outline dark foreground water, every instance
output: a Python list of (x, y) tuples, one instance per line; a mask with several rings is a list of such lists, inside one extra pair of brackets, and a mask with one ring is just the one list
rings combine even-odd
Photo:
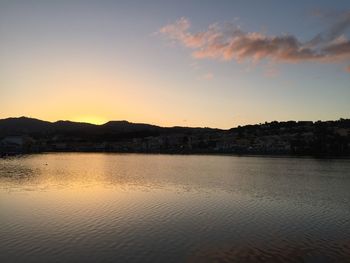
[(350, 160), (333, 160), (215, 156), (138, 155), (134, 154), (42, 154), (0, 160), (0, 262), (305, 262), (350, 262)]

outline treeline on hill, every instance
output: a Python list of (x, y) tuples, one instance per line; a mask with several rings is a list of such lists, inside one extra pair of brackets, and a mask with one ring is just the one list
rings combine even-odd
[(6, 154), (28, 152), (57, 151), (76, 151), (139, 152), (188, 153), (222, 153), (245, 154), (281, 154), (304, 155), (350, 156), (350, 119), (343, 119), (332, 121), (300, 121), (272, 122), (261, 124), (241, 126), (227, 130), (204, 128), (176, 127), (161, 127), (147, 124), (133, 123), (125, 121), (112, 121), (99, 125), (66, 121), (50, 122), (29, 118), (23, 117), (19, 118), (11, 118), (0, 120), (0, 154)]

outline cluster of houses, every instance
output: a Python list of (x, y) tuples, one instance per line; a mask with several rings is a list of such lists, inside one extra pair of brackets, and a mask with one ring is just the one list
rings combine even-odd
[(17, 136), (13, 135), (15, 136), (7, 136), (1, 139), (0, 142), (0, 154), (15, 154), (20, 153), (31, 152), (34, 150), (35, 146), (35, 140), (29, 136)]

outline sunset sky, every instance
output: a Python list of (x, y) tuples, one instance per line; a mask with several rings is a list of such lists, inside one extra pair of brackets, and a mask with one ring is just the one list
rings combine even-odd
[(27, 116), (51, 121), (68, 120), (101, 123), (111, 120), (124, 120), (168, 126), (204, 126), (226, 128), (275, 120), (322, 120), (350, 118), (350, 1), (155, 1), (32, 1), (0, 0), (0, 118)]

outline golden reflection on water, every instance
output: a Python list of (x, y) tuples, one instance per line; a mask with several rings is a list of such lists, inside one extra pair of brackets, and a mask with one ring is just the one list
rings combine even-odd
[(2, 239), (0, 246), (0, 262), (49, 262), (54, 261), (75, 262), (79, 261), (90, 262), (145, 262), (287, 262), (292, 257), (298, 262), (319, 262), (319, 257), (348, 262), (350, 233), (349, 180), (350, 162), (345, 160), (321, 161), (308, 159), (268, 158), (243, 158), (224, 156), (185, 156), (117, 154), (64, 154), (32, 155), (0, 160), (0, 232)]

